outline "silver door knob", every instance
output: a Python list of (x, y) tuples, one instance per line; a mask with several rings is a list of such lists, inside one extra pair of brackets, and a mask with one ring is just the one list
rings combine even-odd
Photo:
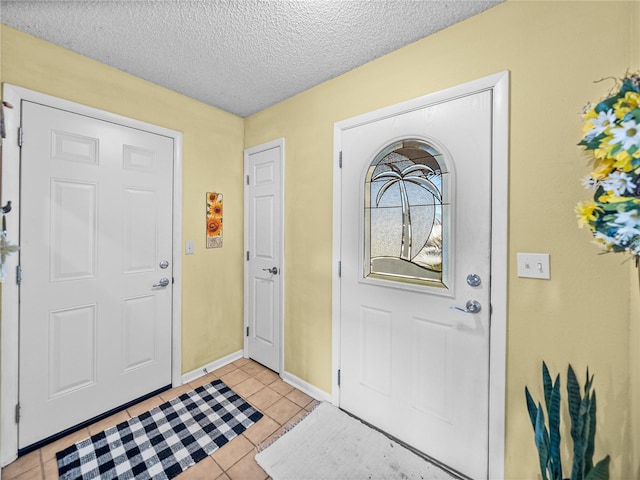
[(451, 306), (450, 309), (453, 309), (461, 311), (465, 313), (469, 313), (473, 314), (478, 313), (481, 311), (481, 305), (478, 301), (474, 300), (469, 300), (468, 302), (467, 300), (465, 307), (467, 308), (463, 308), (458, 306)]
[(274, 275), (278, 273), (278, 271), (277, 267), (274, 266), (274, 267), (268, 269), (264, 268), (261, 270), (266, 271)]
[(159, 283), (154, 284), (153, 287), (165, 287), (169, 285), (170, 281), (168, 278), (164, 277), (157, 282)]

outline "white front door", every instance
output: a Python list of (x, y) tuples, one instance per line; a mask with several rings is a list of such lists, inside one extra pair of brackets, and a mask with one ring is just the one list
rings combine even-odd
[(22, 101), (22, 122), (24, 141), (21, 156), (21, 249), (22, 283), (20, 287), (19, 396), (20, 406), (19, 447), (24, 448), (146, 394), (171, 384), (172, 342), (172, 218), (173, 139), (35, 103)]
[(340, 336), (340, 407), (371, 423), (454, 470), (472, 478), (488, 478), (488, 454), (491, 217), (492, 91), (484, 90), (370, 120), (342, 130)]
[(282, 296), (283, 286), (283, 180), (284, 138), (246, 150), (244, 155), (246, 179), (245, 192), (245, 243), (246, 247), (245, 272), (245, 308), (246, 342), (247, 356), (279, 373), (282, 367), (281, 362), (283, 303)]

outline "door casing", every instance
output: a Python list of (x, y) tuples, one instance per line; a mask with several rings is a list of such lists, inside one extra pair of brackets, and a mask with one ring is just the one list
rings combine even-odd
[[(285, 230), (285, 217), (284, 213), (285, 197), (285, 138), (280, 138), (269, 142), (246, 149), (244, 153), (244, 168), (245, 180), (250, 172), (249, 155), (258, 152), (275, 148), (280, 148), (280, 171), (276, 173), (280, 178), (280, 203), (277, 207), (281, 225), (279, 250), (280, 260), (278, 279), (280, 283), (280, 295), (277, 300), (280, 304), (279, 313), (279, 338), (280, 348), (278, 373), (282, 376), (285, 370), (284, 359), (284, 310), (285, 280), (284, 276), (285, 268), (285, 252), (284, 248)], [(250, 275), (248, 258), (245, 256), (244, 267), (244, 338), (243, 349), (245, 358), (249, 358), (249, 342), (246, 333), (250, 323), (249, 314), (249, 303), (250, 299), (249, 288)], [(251, 229), (249, 212), (250, 202), (250, 188), (245, 181), (244, 192), (244, 250), (246, 255), (249, 250), (251, 235), (256, 234)]]
[(342, 145), (342, 130), (445, 101), (461, 96), (487, 90), (493, 90), (491, 201), (491, 312), (489, 387), (489, 478), (504, 478), (506, 363), (508, 224), (508, 144), (509, 122), (509, 72), (505, 71), (479, 79), (338, 122), (334, 126), (333, 228), (332, 319), (332, 403), (339, 406), (340, 331), (341, 289), (340, 285), (341, 215), (342, 208), (341, 187), (342, 177), (340, 168)]
[[(2, 204), (12, 200), (12, 211), (6, 216), (7, 230), (11, 241), (19, 244), (20, 194), (20, 150), (17, 139), (21, 116), (21, 101), (26, 100), (138, 129), (173, 138), (174, 144), (173, 223), (173, 276), (174, 284), (172, 300), (172, 366), (171, 377), (173, 386), (181, 385), (181, 280), (182, 198), (182, 133), (143, 122), (9, 84), (3, 84), (3, 100), (11, 103), (15, 107), (5, 118), (7, 137), (3, 142), (2, 181)], [(15, 413), (18, 402), (19, 360), (19, 288), (16, 282), (16, 268), (18, 264), (18, 255), (11, 255), (7, 263), (7, 278), (2, 285), (1, 316), (1, 357), (2, 367), (0, 381), (2, 385), (0, 396), (1, 405), (0, 416), (0, 465), (4, 466), (16, 459), (18, 450), (18, 426), (15, 421)]]

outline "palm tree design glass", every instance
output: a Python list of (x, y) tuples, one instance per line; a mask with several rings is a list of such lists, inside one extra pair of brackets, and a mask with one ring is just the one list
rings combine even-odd
[(365, 247), (364, 276), (417, 284), (446, 287), (443, 274), (447, 269), (447, 204), (443, 203), (448, 177), (441, 152), (422, 140), (404, 140), (388, 146), (379, 153), (369, 167), (365, 179)]

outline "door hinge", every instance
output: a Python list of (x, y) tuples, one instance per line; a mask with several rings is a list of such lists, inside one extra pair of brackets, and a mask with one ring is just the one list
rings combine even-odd
[(339, 261), (338, 264), (338, 277), (341, 277), (341, 261)]
[(342, 160), (342, 151), (340, 151), (339, 154), (339, 168), (342, 168), (343, 161)]
[(340, 368), (337, 372), (337, 383), (339, 387), (341, 384), (341, 371)]
[(246, 253), (246, 260), (249, 261), (250, 257), (250, 253), (248, 250)]
[(15, 423), (19, 423), (20, 417), (20, 405), (18, 402), (15, 407)]
[(249, 337), (249, 326), (247, 326), (246, 329), (246, 336)]
[(21, 285), (22, 279), (22, 269), (20, 265), (17, 265), (16, 268), (16, 283), (17, 285)]
[(246, 175), (246, 185), (250, 185), (250, 180), (249, 175)]
[(19, 128), (18, 126), (18, 146), (21, 147), (23, 146), (23, 129), (21, 125)]

